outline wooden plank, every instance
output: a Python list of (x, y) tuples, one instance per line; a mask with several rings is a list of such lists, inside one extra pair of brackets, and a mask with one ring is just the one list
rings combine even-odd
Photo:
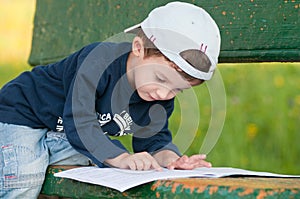
[(122, 193), (115, 190), (97, 185), (88, 184), (68, 179), (54, 177), (54, 173), (73, 167), (57, 166), (52, 166), (48, 168), (45, 182), (41, 194), (49, 196), (55, 196), (73, 198), (145, 198), (182, 198), (216, 198), (220, 199), (224, 198), (228, 199), (233, 198), (261, 198), (300, 198), (300, 179), (282, 178), (270, 178), (248, 177), (234, 177), (212, 179), (210, 178), (188, 178), (168, 180), (160, 180), (142, 185), (128, 190)]
[[(207, 10), (213, 17), (219, 26), (222, 38), (222, 42), (220, 58), (220, 62), (244, 62), (277, 61), (300, 61), (300, 2), (297, 0), (274, 0), (271, 2), (267, 0), (254, 0), (242, 1), (235, 3), (229, 0), (218, 0), (214, 1), (196, 0), (186, 0), (186, 1), (200, 6)], [(171, 0), (150, 1), (138, 0), (69, 0), (59, 1), (61, 0), (37, 0), (34, 27), (32, 46), (29, 62), (32, 65), (44, 64), (56, 61), (79, 49), (83, 46), (95, 41), (102, 41), (116, 34), (121, 32), (126, 28), (139, 22), (145, 18), (148, 12), (158, 6), (165, 4)]]

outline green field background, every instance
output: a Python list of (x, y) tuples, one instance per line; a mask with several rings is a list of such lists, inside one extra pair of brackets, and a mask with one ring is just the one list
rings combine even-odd
[[(300, 125), (300, 64), (271, 63), (273, 64), (262, 63), (260, 64), (234, 64), (220, 65), (219, 69), (222, 75), (226, 92), (227, 107), (225, 124), (221, 135), (214, 149), (209, 153), (208, 158), (216, 166), (221, 166), (238, 167), (256, 170), (298, 174), (300, 173), (299, 163), (300, 147), (299, 143), (300, 135), (299, 131)], [(210, 112), (204, 111), (209, 109), (210, 102), (203, 99), (210, 99), (205, 87), (200, 87), (196, 89), (204, 93), (199, 99), (200, 110), (204, 110), (201, 118), (202, 122), (198, 131), (199, 139), (201, 141), (208, 127), (207, 123), (210, 118)], [(191, 154), (197, 152), (202, 143), (195, 140), (188, 152)]]
[[(226, 93), (226, 118), (222, 132), (215, 146), (208, 154), (208, 160), (212, 162), (213, 166), (223, 166), (290, 174), (300, 174), (300, 77), (300, 63), (254, 63), (252, 64), (219, 64), (218, 68), (222, 76)], [(35, 1), (33, 0), (11, 0), (1, 1), (0, 16), (4, 20), (0, 20), (0, 88), (7, 82), (22, 72), (32, 69), (27, 63), (30, 51)], [(201, 119), (198, 129), (186, 129), (187, 133), (195, 133), (196, 137), (185, 153), (189, 155), (199, 152), (210, 121), (210, 96), (205, 84), (194, 89), (198, 99)], [(176, 108), (170, 120), (170, 128), (175, 135), (181, 123), (180, 103), (176, 101)], [(130, 136), (121, 139), (129, 148)], [(195, 118), (187, 118), (192, 120)]]

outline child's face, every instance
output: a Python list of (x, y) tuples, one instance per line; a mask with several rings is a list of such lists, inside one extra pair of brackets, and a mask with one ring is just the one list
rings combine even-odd
[(163, 57), (164, 56), (158, 57), (149, 57), (144, 59), (140, 59), (137, 65), (133, 68), (134, 86), (138, 93), (141, 98), (147, 101), (163, 100), (167, 100), (171, 99), (176, 96), (177, 93), (182, 91), (182, 90), (190, 88), (191, 84), (180, 75), (174, 68), (174, 64)]

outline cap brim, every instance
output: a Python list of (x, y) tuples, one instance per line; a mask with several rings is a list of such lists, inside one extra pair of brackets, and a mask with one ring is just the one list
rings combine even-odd
[(185, 60), (179, 55), (175, 53), (171, 52), (167, 50), (160, 50), (166, 57), (172, 61), (181, 69), (186, 73), (195, 78), (203, 80), (209, 80), (211, 79), (214, 72), (214, 70), (216, 66), (212, 63), (211, 64), (210, 69), (208, 72), (204, 72), (197, 69), (192, 66)]
[(125, 33), (131, 33), (136, 34), (141, 27), (141, 24), (137, 24), (124, 30)]

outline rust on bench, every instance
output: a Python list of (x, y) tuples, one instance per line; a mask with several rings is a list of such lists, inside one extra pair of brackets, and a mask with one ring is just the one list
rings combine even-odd
[(193, 198), (246, 198), (257, 198), (261, 199), (268, 198), (300, 198), (300, 178), (293, 179), (289, 178), (272, 178), (250, 177), (239, 177), (213, 178), (187, 178), (167, 180), (159, 180), (135, 187), (122, 193), (113, 189), (97, 185), (90, 184), (68, 179), (54, 177), (54, 173), (67, 169), (74, 168), (74, 166), (52, 166), (48, 168), (45, 182), (41, 194), (49, 196), (55, 196), (71, 198), (142, 198)]

